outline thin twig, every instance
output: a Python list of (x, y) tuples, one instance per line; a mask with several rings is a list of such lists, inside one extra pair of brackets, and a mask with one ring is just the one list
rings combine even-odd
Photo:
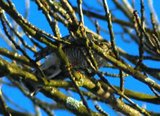
[(89, 113), (91, 112), (87, 103), (84, 97), (77, 84), (75, 81), (74, 77), (75, 78), (74, 74), (73, 76), (73, 71), (71, 66), (68, 60), (68, 59), (65, 54), (63, 50), (62, 49), (62, 45), (60, 45), (58, 50), (59, 52), (59, 54), (64, 63), (65, 63), (66, 67), (67, 70), (70, 76), (69, 76), (75, 88), (79, 94), (83, 102), (83, 103), (86, 107)]
[(48, 115), (49, 116), (54, 116), (54, 115), (51, 110), (52, 109), (50, 109), (47, 107), (45, 106), (49, 106), (45, 104), (38, 99), (33, 96), (31, 96), (31, 94), (26, 91), (24, 87), (23, 89), (23, 86), (19, 85), (21, 84), (19, 83), (13, 79), (11, 78), (10, 77), (11, 82), (17, 86), (15, 87), (18, 87), (25, 96), (26, 96), (31, 100), (32, 100), (33, 103), (37, 105), (45, 111)]
[(95, 104), (96, 105), (94, 105), (97, 110), (102, 114), (105, 116), (110, 116), (107, 114), (108, 113), (104, 111), (101, 106), (100, 107), (96, 101)]
[[(140, 31), (139, 42), (139, 58), (137, 63), (135, 67), (136, 70), (142, 62), (143, 61), (144, 47), (143, 48), (144, 44), (144, 38), (143, 33), (144, 32)], [(144, 19), (145, 21), (144, 14), (144, 2), (145, 1), (141, 0), (140, 5), (141, 3), (141, 22), (137, 22), (142, 24), (140, 25), (142, 29), (143, 27), (144, 29)], [(138, 21), (140, 20), (135, 20)], [(138, 17), (137, 16), (137, 18), (138, 18)]]
[[(112, 22), (111, 13), (110, 13), (108, 5), (106, 0), (103, 0), (103, 4), (105, 11), (106, 14), (105, 14), (108, 20), (107, 19), (108, 23), (108, 27), (110, 35), (111, 47), (112, 45), (113, 52), (118, 60), (120, 60), (119, 52), (116, 50), (116, 47), (114, 34), (112, 26)], [(124, 78), (122, 76), (122, 71), (120, 68), (119, 72), (120, 76), (120, 86), (123, 93), (124, 90)]]
[(84, 0), (77, 0), (78, 7), (79, 11), (79, 15), (80, 21), (83, 25), (84, 23), (83, 12), (82, 5), (82, 1)]
[[(2, 113), (4, 114), (4, 116), (13, 116), (9, 112), (7, 108), (7, 104), (5, 103), (4, 99), (3, 100), (2, 91), (1, 91), (1, 87), (0, 87), (0, 105), (2, 109)], [(0, 85), (1, 86), (1, 85)]]
[(113, 86), (109, 83), (107, 79), (105, 79), (105, 77), (99, 73), (98, 74), (98, 75), (101, 79), (103, 81), (116, 92), (118, 93), (116, 94), (118, 94), (124, 98), (138, 110), (142, 113), (146, 115), (146, 116), (150, 116), (150, 115), (147, 111), (136, 104), (129, 98), (128, 97), (123, 94), (125, 93), (123, 93), (120, 91), (119, 91)]

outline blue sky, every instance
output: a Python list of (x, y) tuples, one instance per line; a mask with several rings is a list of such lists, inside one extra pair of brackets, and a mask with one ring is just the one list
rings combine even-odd
[[(26, 110), (31, 111), (33, 111), (33, 107), (31, 101), (24, 96), (18, 89), (9, 87), (7, 86), (3, 86), (3, 92), (11, 99), (20, 106), (25, 108)], [(37, 10), (37, 7), (35, 3), (31, 2), (30, 6), (30, 10), (28, 19), (31, 23), (39, 28), (44, 30), (49, 33), (52, 33), (48, 23), (47, 23), (45, 18), (40, 11)], [(125, 88), (127, 88), (133, 90), (150, 94), (152, 94), (152, 93), (148, 87), (140, 82), (131, 77), (127, 77), (125, 80)], [(138, 54), (138, 48), (136, 44), (129, 38), (125, 37), (131, 41), (131, 43), (130, 44), (126, 43), (123, 42), (120, 35), (116, 35), (115, 37), (116, 39), (116, 43), (120, 48), (124, 49), (128, 52), (132, 53), (133, 54)], [(24, 0), (11, 0), (14, 2), (17, 9), (23, 16), (25, 8), (25, 4)], [(160, 107), (157, 107), (156, 105), (145, 103), (135, 101), (137, 102), (135, 103), (139, 103), (140, 106), (145, 106), (148, 108), (147, 109), (155, 111), (160, 111)], [(117, 115), (110, 107), (103, 104), (101, 104), (104, 110), (106, 110), (111, 116), (115, 116)], [(94, 31), (95, 31), (95, 28), (93, 28), (93, 24), (91, 23), (89, 19), (85, 18), (85, 23), (88, 28)], [(57, 116), (68, 115), (72, 116), (73, 114), (68, 113), (64, 111), (58, 111), (54, 111)], [(160, 2), (157, 0), (153, 0), (154, 2), (154, 4), (157, 14), (160, 14), (159, 8), (160, 4)], [(60, 28), (60, 32), (61, 31), (63, 36), (67, 35), (68, 33), (67, 28), (66, 30), (62, 24), (59, 24)], [(90, 7), (95, 7), (95, 6), (99, 9), (104, 10), (96, 4), (95, 0), (88, 0), (88, 3), (91, 2)], [(160, 63), (156, 62), (155, 63), (147, 61), (144, 63), (146, 63), (153, 67), (159, 68), (160, 64)], [(119, 85), (119, 80), (117, 79), (112, 78), (108, 78), (111, 83), (115, 85)], [(45, 97), (41, 94), (38, 94), (37, 97), (38, 97), (49, 102), (49, 103), (53, 102), (52, 100)], [(120, 32), (122, 31), (119, 26), (115, 24), (114, 26), (113, 24), (113, 28), (115, 32)], [(2, 47), (9, 48), (6, 44), (1, 38), (0, 40), (0, 46)], [(126, 19), (123, 14), (117, 11), (116, 15), (121, 19)], [(111, 0), (108, 0), (110, 9), (114, 9), (115, 7), (112, 2), (109, 1)], [(140, 11), (139, 3), (138, 1), (140, 0), (137, 0), (136, 7), (136, 9), (139, 13)], [(104, 28), (107, 28), (107, 23), (103, 21), (100, 21), (99, 24), (102, 25), (100, 24), (104, 25)], [(148, 5), (146, 4), (145, 6), (146, 10), (147, 18), (149, 18)], [(102, 32), (101, 31), (102, 36), (106, 38), (109, 38), (109, 36)], [(73, 4), (76, 4), (76, 0), (72, 0), (70, 1), (75, 3)], [(76, 97), (75, 98), (79, 99), (78, 95), (73, 95)], [(7, 105), (9, 105), (14, 108), (15, 108), (15, 106), (10, 104)], [(47, 115), (42, 111), (43, 112), (43, 116)], [(88, 102), (91, 103), (91, 101)], [(145, 1), (147, 0), (143, 0)], [(24, 106), (25, 103), (25, 107)]]

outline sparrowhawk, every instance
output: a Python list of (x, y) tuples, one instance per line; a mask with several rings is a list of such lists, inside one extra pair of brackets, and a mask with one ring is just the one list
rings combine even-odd
[[(68, 44), (64, 44), (62, 48), (69, 61), (70, 65), (71, 63), (72, 68), (74, 71), (78, 71), (82, 73), (94, 75), (95, 74), (95, 70), (90, 66), (92, 65), (91, 56), (91, 54), (96, 62), (98, 68), (102, 67), (106, 64), (106, 60), (93, 50), (90, 46), (86, 47), (86, 45), (78, 42), (74, 42), (79, 40), (71, 36), (67, 36), (62, 39), (69, 41), (72, 44), (66, 45)], [(52, 48), (46, 47), (40, 51), (35, 55), (37, 60), (39, 60), (45, 57), (47, 57), (46, 58), (40, 67), (41, 70), (44, 74), (47, 79), (58, 79), (61, 77), (65, 78), (66, 77), (70, 76), (66, 70), (65, 67), (60, 58), (57, 50), (53, 50)], [(109, 52), (110, 50), (109, 46), (107, 41), (103, 40), (93, 40), (93, 38), (88, 38), (90, 39), (104, 51), (102, 52)], [(40, 76), (40, 72), (36, 70), (34, 72), (36, 76)], [(28, 89), (32, 91), (34, 90), (32, 89), (36, 87), (31, 87), (31, 90), (30, 88)]]

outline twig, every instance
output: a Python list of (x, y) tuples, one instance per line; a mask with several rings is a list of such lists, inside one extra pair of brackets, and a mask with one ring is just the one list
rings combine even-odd
[[(0, 105), (2, 107), (2, 113), (4, 114), (4, 116), (13, 116), (9, 112), (7, 107), (7, 105), (4, 100), (2, 95), (1, 87), (0, 87)], [(0, 85), (1, 86), (1, 85)]]
[(82, 5), (82, 1), (84, 0), (77, 0), (77, 1), (79, 12), (80, 21), (83, 25), (84, 23), (83, 12)]
[[(135, 67), (136, 70), (142, 62), (143, 61), (144, 47), (143, 48), (144, 44), (144, 38), (143, 33), (144, 32), (140, 31), (139, 40), (140, 38), (139, 43), (139, 58), (137, 63)], [(141, 22), (137, 22), (140, 21), (138, 19), (140, 18), (136, 17), (137, 24), (138, 23), (139, 23), (141, 24), (137, 26), (141, 26), (141, 28), (144, 28), (144, 19), (145, 21), (144, 16), (144, 2), (145, 1), (141, 0), (140, 5), (141, 3)]]
[(15, 87), (18, 87), (24, 95), (28, 97), (28, 98), (32, 100), (32, 102), (42, 108), (48, 115), (49, 116), (54, 116), (51, 110), (52, 109), (50, 109), (47, 107), (45, 106), (49, 106), (43, 103), (38, 99), (33, 96), (29, 95), (31, 94), (27, 92), (19, 83), (14, 80), (15, 79), (10, 78), (11, 82), (17, 86)]
[(102, 114), (105, 116), (110, 116), (102, 109), (103, 108), (99, 106), (98, 103), (95, 102), (95, 105), (94, 105), (97, 110)]
[(159, 98), (160, 98), (160, 95), (154, 88), (150, 87), (150, 88), (155, 95)]
[(97, 20), (95, 21), (96, 31), (99, 36), (100, 34), (100, 27)]
[(62, 49), (62, 45), (60, 45), (58, 50), (59, 52), (59, 54), (63, 62), (65, 63), (67, 71), (68, 71), (70, 76), (69, 76), (73, 84), (80, 96), (83, 102), (83, 103), (86, 107), (89, 113), (91, 112), (87, 103), (84, 97), (77, 84), (74, 79), (76, 77), (73, 75), (73, 71), (71, 66), (68, 60), (68, 59), (65, 54), (63, 50)]
[(101, 79), (103, 81), (117, 93), (124, 98), (138, 110), (142, 113), (146, 115), (146, 116), (150, 116), (150, 115), (147, 111), (136, 104), (130, 99), (126, 96), (123, 94), (125, 93), (123, 93), (120, 91), (119, 91), (109, 83), (107, 79), (105, 79), (105, 77), (99, 73), (98, 74), (98, 75)]
[[(106, 14), (105, 14), (108, 20), (107, 19), (108, 23), (108, 27), (110, 35), (111, 47), (112, 45), (113, 52), (118, 60), (120, 60), (119, 52), (116, 50), (116, 46), (115, 42), (114, 38), (115, 39), (113, 30), (112, 25), (111, 13), (109, 12), (109, 8), (107, 3), (106, 0), (103, 0), (103, 4), (105, 11)], [(120, 83), (121, 91), (124, 92), (124, 78), (122, 76), (122, 71), (120, 68), (119, 72), (120, 76)]]

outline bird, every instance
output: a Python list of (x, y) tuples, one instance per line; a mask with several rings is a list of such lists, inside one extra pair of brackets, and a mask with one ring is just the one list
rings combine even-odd
[[(95, 71), (89, 62), (86, 57), (89, 56), (88, 53), (89, 50), (88, 49), (84, 44), (75, 44), (75, 41), (78, 39), (69, 35), (67, 37), (66, 35), (63, 39), (68, 41), (72, 43), (70, 44), (64, 44), (62, 48), (68, 60), (71, 65), (73, 70), (76, 71), (89, 75), (94, 75), (95, 73)], [(58, 77), (63, 77), (63, 79), (64, 79), (69, 76), (70, 76), (61, 60), (61, 59), (57, 51), (58, 50), (53, 50), (52, 48), (46, 47), (44, 48), (35, 54), (36, 60), (37, 61), (43, 59), (44, 57), (46, 58), (43, 63), (39, 66), (40, 69), (48, 80), (53, 79), (62, 79)], [(92, 54), (94, 58), (97, 63), (98, 68), (105, 66), (107, 61), (101, 56), (93, 50), (91, 49), (90, 51)], [(109, 52), (110, 50), (110, 48), (107, 41), (103, 40), (97, 40), (93, 42), (97, 44), (95, 45), (99, 45), (102, 48), (104, 52)], [(30, 87), (29, 91), (33, 91), (30, 93), (34, 94), (36, 93), (34, 89), (39, 87), (31, 86), (33, 87)], [(40, 72), (37, 70), (35, 70), (34, 73), (36, 76), (40, 76)], [(31, 83), (30, 85), (32, 85)]]
[[(82, 72), (84, 72), (92, 74), (94, 71), (91, 67), (89, 62), (88, 62), (86, 57), (89, 55), (88, 52), (88, 48), (86, 48), (86, 46), (81, 44), (77, 44), (73, 43), (74, 44), (67, 45), (63, 45), (63, 48), (62, 48), (71, 65), (73, 69)], [(40, 67), (40, 68), (48, 79), (50, 79), (57, 78), (55, 77), (64, 71), (64, 66), (58, 53), (57, 54), (57, 50), (55, 51), (52, 49), (48, 47), (46, 47), (36, 54), (35, 53), (36, 61), (39, 60), (44, 57), (47, 56), (44, 62)], [(98, 67), (99, 68), (105, 66), (107, 62), (105, 59), (93, 50), (91, 49), (92, 54), (97, 63)], [(110, 46), (107, 41), (103, 40), (97, 40), (96, 43), (96, 45), (98, 45), (102, 48), (104, 52), (108, 52), (111, 50), (110, 47)], [(69, 36), (64, 37), (63, 39), (69, 40), (70, 42), (74, 42), (76, 39), (69, 35)]]

